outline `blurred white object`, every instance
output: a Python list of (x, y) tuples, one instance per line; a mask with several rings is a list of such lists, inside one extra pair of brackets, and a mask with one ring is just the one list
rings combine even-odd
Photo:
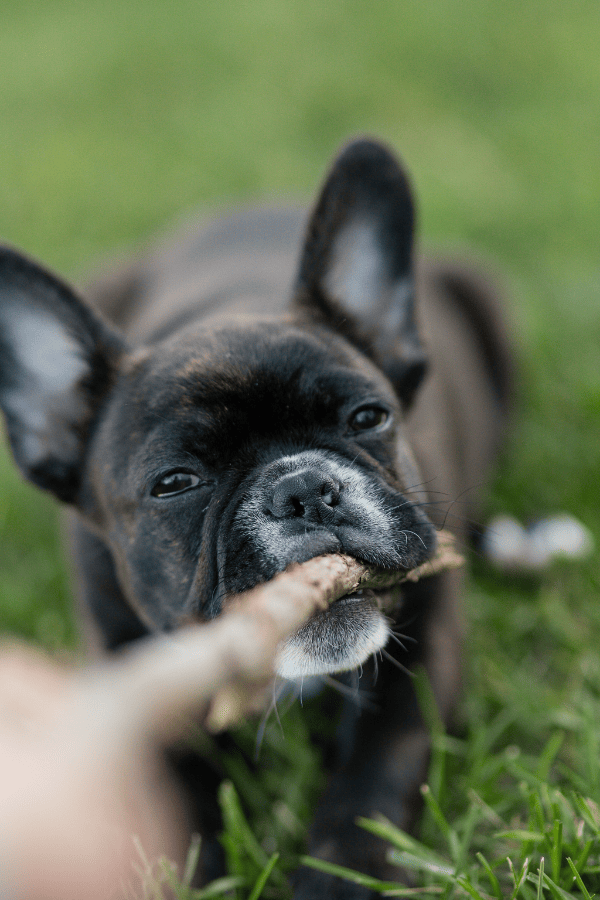
[(527, 529), (511, 516), (500, 515), (489, 522), (483, 537), (482, 548), (484, 555), (500, 568), (509, 571), (535, 572), (544, 569), (555, 559), (562, 558), (577, 560), (587, 557), (594, 550), (594, 541), (591, 533), (584, 525), (571, 515), (564, 513), (559, 513), (536, 522)]

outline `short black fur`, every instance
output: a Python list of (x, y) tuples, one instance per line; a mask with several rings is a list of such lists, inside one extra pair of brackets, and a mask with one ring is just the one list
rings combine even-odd
[[(91, 288), (91, 295), (128, 328), (125, 336), (56, 277), (11, 249), (0, 249), (0, 399), (15, 460), (25, 476), (72, 507), (72, 546), (80, 596), (102, 646), (109, 652), (155, 632), (218, 616), (230, 596), (269, 579), (291, 563), (340, 551), (385, 569), (408, 570), (428, 560), (436, 546), (426, 484), (454, 499), (481, 483), (494, 459), (505, 424), (510, 368), (508, 345), (492, 288), (467, 270), (414, 258), (414, 205), (408, 179), (389, 148), (366, 139), (344, 147), (334, 163), (306, 225), (302, 211), (257, 209), (202, 227)], [(398, 668), (385, 659), (364, 669), (375, 700), (367, 712), (344, 701), (339, 746), (330, 749), (329, 781), (308, 840), (310, 853), (382, 878), (392, 877), (383, 842), (356, 829), (355, 818), (383, 813), (405, 829), (413, 824), (430, 745), (404, 665), (424, 664), (444, 721), (449, 721), (460, 683), (459, 575), (449, 573), (406, 587), (397, 608), (398, 622), (412, 640)], [(290, 678), (357, 666), (386, 643), (390, 626), (371, 599), (355, 597), (307, 624), (292, 655), (282, 648), (280, 671)], [(199, 806), (198, 826), (204, 830), (203, 875), (214, 875), (219, 824), (215, 774), (186, 755), (176, 765)], [(345, 882), (301, 869), (295, 880), (296, 900), (349, 897)], [(290, 267), (294, 248), (300, 257), (295, 276)], [(351, 896), (370, 897), (368, 889), (355, 887)], [(186, 490), (163, 490), (173, 479)], [(293, 247), (304, 226), (304, 242)], [(364, 408), (377, 412), (356, 419)]]

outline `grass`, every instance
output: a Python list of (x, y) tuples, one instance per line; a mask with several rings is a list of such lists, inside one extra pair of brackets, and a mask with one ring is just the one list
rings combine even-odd
[[(468, 248), (492, 262), (505, 279), (521, 351), (519, 406), (499, 476), (486, 497), (485, 515), (506, 510), (525, 521), (558, 509), (578, 515), (600, 541), (600, 365), (600, 274), (598, 268), (598, 213), (600, 197), (600, 15), (596, 0), (566, 4), (555, 0), (404, 0), (400, 2), (259, 0), (230, 4), (128, 0), (0, 1), (0, 172), (0, 236), (74, 278), (105, 253), (140, 241), (186, 209), (275, 194), (311, 196), (335, 148), (351, 134), (368, 131), (384, 137), (404, 156), (417, 190), (424, 244)], [(438, 735), (420, 832), (411, 840), (382, 824), (400, 867), (411, 868), (416, 885), (447, 896), (552, 898), (598, 892), (600, 778), (600, 577), (595, 559), (576, 565), (558, 564), (535, 581), (508, 581), (476, 561), (467, 604), (466, 687), (455, 735)], [(318, 760), (307, 742), (298, 709), (284, 718), (285, 740), (269, 731), (269, 760), (261, 776), (247, 775), (236, 757), (228, 763), (246, 814), (229, 793), (230, 867), (238, 897), (284, 896), (281, 879), (302, 851), (302, 834), (318, 785)], [(5, 451), (0, 454), (0, 626), (60, 653), (77, 644), (54, 504), (20, 482)], [(147, 892), (168, 883), (166, 863), (158, 882), (145, 874)], [(183, 885), (180, 897), (197, 896)]]

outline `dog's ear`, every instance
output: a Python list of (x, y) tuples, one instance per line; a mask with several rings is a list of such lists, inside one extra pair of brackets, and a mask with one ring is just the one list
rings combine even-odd
[(392, 381), (404, 405), (408, 406), (426, 371), (426, 357), (417, 330), (414, 307), (413, 241), (414, 207), (408, 180), (388, 148), (367, 139), (353, 142), (344, 149), (335, 161), (310, 220), (301, 258), (296, 289), (296, 301), (304, 311), (335, 328), (372, 356)]
[(79, 488), (80, 474), (87, 439), (97, 410), (114, 379), (117, 361), (126, 348), (120, 338), (60, 280), (13, 250), (0, 247), (0, 404), (5, 416), (8, 434), (16, 462), (25, 476), (39, 486), (52, 492), (65, 502), (75, 502)]

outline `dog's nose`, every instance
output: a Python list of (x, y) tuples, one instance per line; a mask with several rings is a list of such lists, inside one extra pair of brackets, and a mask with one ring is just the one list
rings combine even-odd
[(339, 504), (341, 484), (330, 476), (324, 474), (317, 469), (308, 468), (301, 471), (285, 474), (277, 480), (271, 490), (265, 510), (276, 518), (282, 519), (306, 517), (311, 520), (321, 521), (330, 517), (332, 508)]

